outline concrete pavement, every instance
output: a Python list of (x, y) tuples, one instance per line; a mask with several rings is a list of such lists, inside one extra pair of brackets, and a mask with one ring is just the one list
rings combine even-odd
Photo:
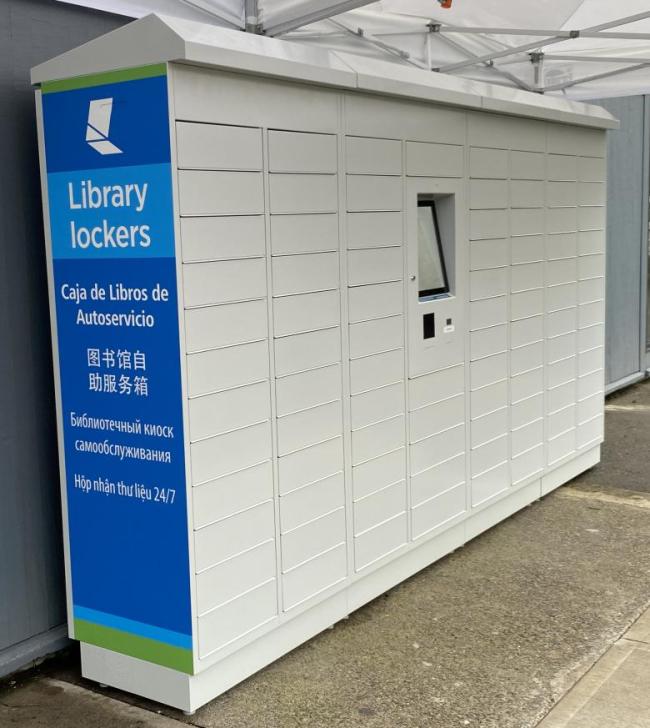
[(40, 674), (27, 680), (9, 681), (0, 695), (0, 727), (5, 728), (183, 728), (182, 724), (173, 719), (165, 717), (156, 712), (130, 705), (67, 681)]
[[(484, 728), (533, 728), (567, 694), (539, 728), (601, 728), (594, 717), (600, 703), (611, 704), (615, 693), (627, 698), (635, 723), (622, 723), (627, 728), (650, 728), (641, 703), (629, 703), (634, 691), (650, 694), (650, 654), (638, 637), (645, 621), (625, 634), (650, 603), (650, 382), (608, 400), (626, 409), (610, 409), (607, 415), (607, 441), (602, 465), (523, 511), (381, 597), (198, 711), (192, 718), (114, 690), (101, 690), (80, 678), (74, 654), (15, 679), (17, 683), (0, 688), (0, 726), (63, 728), (111, 727), (182, 728), (181, 722), (205, 728), (385, 728), (452, 728), (463, 725)], [(604, 699), (589, 702), (579, 690), (597, 694), (589, 675), (608, 690)], [(628, 408), (648, 403), (649, 409)]]
[(650, 611), (646, 611), (619, 641), (615, 643), (560, 702), (540, 724), (538, 728), (647, 728), (650, 724)]

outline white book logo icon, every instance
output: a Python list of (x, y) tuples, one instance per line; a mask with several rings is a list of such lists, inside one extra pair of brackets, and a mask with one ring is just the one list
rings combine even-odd
[(122, 150), (108, 140), (113, 102), (113, 98), (105, 98), (92, 100), (89, 105), (86, 138), (87, 143), (99, 153), (103, 155), (116, 154), (121, 154)]

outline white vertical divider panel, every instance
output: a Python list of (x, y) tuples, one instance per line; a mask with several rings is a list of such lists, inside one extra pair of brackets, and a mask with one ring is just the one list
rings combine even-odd
[[(464, 390), (465, 440), (464, 473), (465, 477), (464, 498), (464, 513), (470, 513), (472, 508), (471, 446), (471, 434), (470, 430), (471, 416), (471, 403), (472, 381), (470, 336), (471, 338), (470, 311), (470, 279), (472, 267), (472, 252), (470, 238), (471, 215), (468, 202), (465, 214), (465, 227), (467, 239), (466, 268), (463, 272), (465, 279), (464, 287), (466, 299), (463, 319), (465, 323), (463, 334), (464, 338), (463, 376)], [(465, 200), (470, 201), (470, 182), (472, 175), (472, 148), (470, 142), (470, 125), (469, 114), (465, 114), (464, 127), (464, 147), (463, 174), (465, 189)], [(485, 173), (481, 170), (476, 173)]]
[[(541, 450), (541, 459), (542, 477), (540, 483), (540, 490), (543, 490), (543, 475), (546, 471), (546, 466), (548, 458), (548, 422), (546, 417), (548, 376), (546, 363), (549, 353), (548, 338), (547, 297), (546, 285), (547, 275), (548, 226), (545, 213), (544, 215), (542, 229), (542, 248), (540, 258), (542, 263), (544, 287), (542, 291), (543, 337), (541, 348), (542, 380), (541, 406), (542, 428), (543, 440)], [(545, 131), (545, 137), (542, 172), (544, 192), (544, 213), (546, 210), (548, 199), (549, 157), (549, 134), (547, 125)]]
[[(512, 364), (510, 354), (513, 345), (512, 314), (512, 269), (510, 263), (507, 268), (507, 284), (505, 303), (506, 308), (505, 316), (508, 323), (507, 332), (507, 343), (508, 351), (506, 369), (509, 384), (512, 374)], [(508, 466), (507, 471), (507, 487), (512, 488), (513, 484), (512, 461), (513, 432), (512, 409), (510, 402), (510, 385), (506, 394), (506, 425)], [(506, 203), (508, 207), (508, 212), (506, 246), (510, 257), (509, 264), (512, 259), (512, 240), (511, 236), (512, 230), (511, 209), (513, 202), (513, 193), (510, 179), (512, 175), (510, 153), (508, 153), (508, 179), (506, 191)], [(525, 138), (525, 134), (513, 134), (511, 139)], [(518, 120), (510, 120), (513, 125), (522, 123)], [(510, 148), (514, 145), (511, 141)]]
[(402, 273), (404, 282), (403, 291), (403, 309), (405, 313), (405, 320), (403, 346), (404, 377), (405, 411), (407, 415), (405, 419), (405, 439), (406, 507), (408, 516), (407, 523), (407, 540), (410, 544), (414, 540), (412, 482), (411, 473), (411, 434), (410, 417), (411, 409), (410, 388), (408, 378), (409, 367), (408, 334), (408, 324), (407, 320), (409, 307), (409, 293), (408, 282), (409, 276), (407, 246), (407, 207), (409, 203), (408, 198), (407, 171), (408, 164), (407, 159), (407, 141), (403, 140), (401, 146), (401, 167), (403, 194), (402, 199), (402, 227), (403, 233), (401, 254), (402, 262)]
[(339, 174), (338, 183), (338, 201), (339, 213), (338, 217), (340, 280), (342, 388), (343, 406), (343, 442), (346, 524), (347, 558), (347, 572), (348, 578), (353, 576), (355, 569), (354, 515), (354, 503), (352, 451), (350, 341), (348, 295), (349, 277), (347, 213), (347, 170), (345, 124), (347, 95), (341, 95), (339, 102), (339, 133), (337, 139), (337, 155)]
[(174, 225), (176, 268), (177, 299), (180, 353), (180, 363), (182, 395), (186, 482), (186, 496), (188, 547), (190, 562), (189, 568), (193, 642), (193, 666), (197, 669), (199, 648), (197, 642), (199, 632), (198, 625), (197, 583), (194, 577), (196, 570), (196, 560), (194, 536), (195, 522), (193, 507), (192, 468), (191, 457), (186, 456), (190, 451), (189, 416), (189, 393), (184, 306), (184, 292), (182, 266), (179, 262), (183, 260), (181, 226), (179, 212), (180, 207), (177, 170), (178, 160), (176, 125), (173, 121), (174, 97), (175, 87), (174, 78), (175, 68), (167, 63), (167, 91), (169, 100), (170, 120), (170, 156), (172, 171), (172, 190), (174, 210)]
[[(274, 340), (274, 314), (272, 293), (273, 289), (271, 222), (270, 186), (269, 171), (270, 167), (268, 129), (262, 131), (263, 155), (264, 194), (265, 210), (264, 215), (265, 237), (266, 273), (267, 289), (269, 293), (267, 302), (269, 379), (274, 385), (276, 380), (276, 371), (274, 351), (272, 344)], [(277, 427), (277, 395), (275, 386), (271, 386), (271, 420), (274, 424), (271, 429), (272, 433), (272, 459), (273, 479), (275, 554), (275, 571), (278, 587), (276, 596), (277, 600), (278, 614), (282, 615), (284, 611), (284, 602), (282, 584), (282, 558), (280, 508), (280, 486)]]

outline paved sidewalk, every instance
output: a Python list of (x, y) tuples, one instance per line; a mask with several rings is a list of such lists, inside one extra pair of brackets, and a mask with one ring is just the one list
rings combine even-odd
[(538, 728), (648, 728), (650, 724), (650, 611), (646, 611), (618, 642), (613, 645), (540, 724)]

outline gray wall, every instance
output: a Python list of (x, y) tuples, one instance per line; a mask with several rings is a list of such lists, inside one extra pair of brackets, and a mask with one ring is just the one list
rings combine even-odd
[(596, 101), (621, 121), (621, 129), (608, 133), (607, 245), (606, 360), (606, 382), (610, 389), (625, 384), (645, 371), (645, 294), (647, 282), (646, 261), (647, 234), (648, 132), (647, 118), (649, 106), (647, 96), (633, 96)]
[(0, 0), (0, 676), (14, 670), (63, 644), (65, 613), (56, 438), (45, 265), (33, 91), (28, 80), (30, 67), (119, 26), (125, 19), (47, 0)]

